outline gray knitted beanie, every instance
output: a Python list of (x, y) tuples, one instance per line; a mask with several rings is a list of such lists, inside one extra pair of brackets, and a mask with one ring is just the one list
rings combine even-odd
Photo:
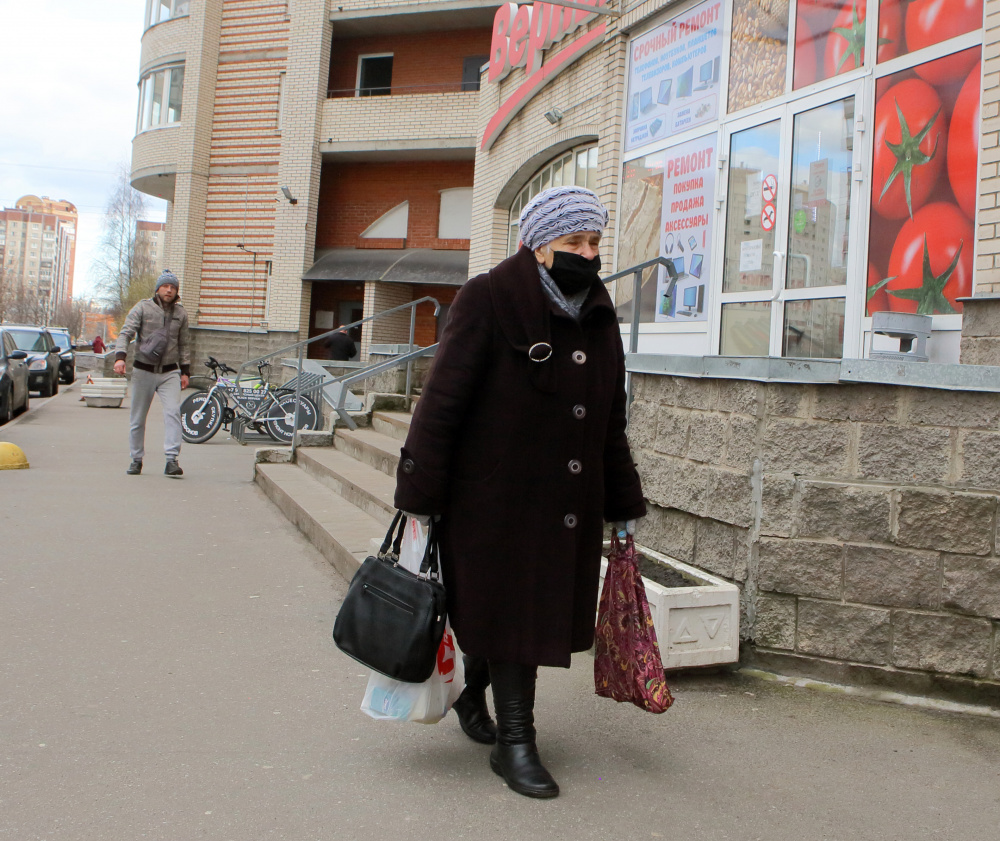
[(521, 242), (532, 251), (561, 236), (576, 232), (589, 231), (603, 232), (608, 222), (608, 212), (596, 194), (586, 188), (575, 186), (563, 186), (543, 191), (533, 198), (523, 210), (518, 223)]

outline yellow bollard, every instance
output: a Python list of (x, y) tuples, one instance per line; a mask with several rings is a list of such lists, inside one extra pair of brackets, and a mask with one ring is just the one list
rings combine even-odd
[(21, 448), (11, 443), (5, 442), (0, 442), (0, 470), (17, 469), (28, 469), (30, 466), (24, 453)]

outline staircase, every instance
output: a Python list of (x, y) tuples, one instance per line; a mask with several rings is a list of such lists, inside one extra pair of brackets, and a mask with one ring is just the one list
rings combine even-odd
[(408, 432), (411, 414), (399, 412), (374, 411), (370, 426), (355, 430), (335, 429), (332, 447), (298, 447), (297, 464), (279, 463), (259, 463), (255, 465), (255, 481), (285, 515), (346, 579), (350, 580), (365, 557), (371, 553), (371, 540), (383, 538), (394, 514), (395, 474), (401, 446)]

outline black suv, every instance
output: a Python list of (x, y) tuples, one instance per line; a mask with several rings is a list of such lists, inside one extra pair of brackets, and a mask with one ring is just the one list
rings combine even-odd
[(65, 328), (49, 327), (49, 332), (59, 349), (60, 357), (59, 371), (62, 382), (69, 384), (75, 382), (75, 348), (70, 337), (69, 331)]
[(19, 349), (27, 352), (29, 364), (29, 388), (40, 392), (41, 396), (48, 397), (58, 393), (60, 374), (60, 350), (47, 328), (35, 326), (3, 324), (4, 331), (11, 335)]

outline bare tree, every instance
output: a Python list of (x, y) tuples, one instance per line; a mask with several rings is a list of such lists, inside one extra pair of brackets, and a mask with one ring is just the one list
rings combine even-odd
[(142, 298), (151, 296), (155, 282), (154, 268), (146, 255), (146, 250), (138, 247), (136, 237), (137, 223), (141, 220), (145, 210), (144, 196), (130, 185), (128, 166), (122, 162), (106, 209), (103, 222), (104, 232), (98, 256), (94, 263), (98, 289), (120, 325), (133, 305)]
[(9, 263), (8, 267), (0, 266), (0, 321), (42, 325), (46, 323), (46, 301), (25, 281), (19, 265)]
[(53, 324), (67, 329), (73, 338), (80, 337), (84, 324), (84, 316), (88, 308), (86, 303), (78, 299), (67, 299), (57, 304), (53, 319)]

